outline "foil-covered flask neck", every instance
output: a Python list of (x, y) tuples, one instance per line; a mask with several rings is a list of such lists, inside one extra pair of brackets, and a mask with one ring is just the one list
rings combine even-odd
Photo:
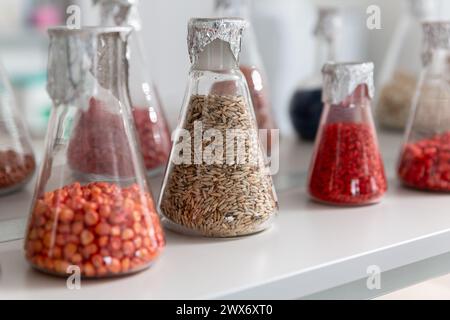
[(142, 25), (138, 10), (139, 0), (93, 0), (94, 5), (98, 5), (100, 9), (101, 24), (105, 26), (130, 26), (139, 32), (142, 28)]
[(422, 24), (423, 32), (422, 59), (424, 66), (428, 65), (432, 61), (433, 53), (439, 50), (450, 50), (450, 21), (437, 21), (435, 22), (425, 22)]
[(100, 87), (109, 90), (114, 94), (122, 79), (126, 79), (124, 73), (128, 72), (128, 63), (126, 57), (127, 38), (132, 29), (120, 27), (112, 28), (93, 28), (71, 29), (62, 27), (49, 29), (50, 43), (48, 65), (48, 75), (47, 90), (55, 105), (72, 104), (79, 99), (88, 100)]
[(409, 0), (408, 2), (409, 9), (411, 14), (419, 20), (426, 20), (436, 18), (438, 15), (438, 7), (439, 9), (438, 2), (435, 0)]
[(342, 18), (339, 9), (335, 8), (319, 8), (318, 19), (314, 31), (314, 35), (319, 37), (323, 37), (329, 42), (333, 41), (338, 33), (342, 26)]
[(243, 32), (247, 25), (247, 23), (244, 19), (238, 18), (194, 18), (189, 21), (188, 26), (188, 36), (187, 38), (189, 54), (191, 63), (195, 63), (198, 59), (199, 54), (210, 44), (215, 40), (221, 40), (229, 44), (232, 53), (237, 62), (238, 61), (241, 48), (241, 41)]
[(322, 70), (323, 76), (323, 85), (322, 102), (334, 105), (342, 102), (349, 96), (351, 96), (359, 85), (364, 84), (367, 86), (369, 97), (372, 99), (374, 95), (374, 85), (373, 78), (374, 66), (372, 62), (356, 63), (336, 63), (330, 62), (325, 64)]

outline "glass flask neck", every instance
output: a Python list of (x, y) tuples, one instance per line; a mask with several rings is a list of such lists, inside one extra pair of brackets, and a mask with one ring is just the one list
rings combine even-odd
[(55, 105), (77, 105), (95, 95), (102, 95), (106, 93), (110, 96), (123, 97), (127, 86), (128, 63), (127, 58), (127, 38), (130, 33), (131, 28), (85, 28), (81, 30), (71, 30), (64, 28), (54, 28), (49, 31), (50, 39), (48, 66), (48, 81), (47, 90)]
[(407, 7), (407, 11), (410, 16), (414, 19), (418, 21), (432, 19), (438, 17), (438, 11), (439, 7), (437, 1), (433, 0), (408, 0)]
[(130, 26), (137, 30), (141, 30), (141, 21), (140, 16), (138, 10), (137, 2), (133, 2), (109, 1), (99, 1), (101, 25), (106, 26)]
[(317, 35), (316, 38), (315, 58), (314, 73), (317, 74), (321, 74), (321, 70), (324, 64), (329, 61), (336, 61), (336, 50), (335, 37), (329, 39), (321, 35)]
[(120, 39), (112, 37), (107, 37), (103, 43), (99, 44), (97, 60), (94, 64), (93, 70), (91, 71), (97, 80), (99, 85), (104, 89), (111, 91), (114, 96), (118, 97), (122, 94), (122, 90), (127, 83), (126, 83), (128, 68), (128, 63), (126, 57), (127, 44)]
[(215, 14), (218, 16), (234, 16), (243, 18), (249, 21), (250, 13), (251, 15), (250, 9), (249, 0), (216, 0), (215, 9)]
[(438, 50), (434, 50), (430, 53), (428, 57), (424, 57), (424, 65), (427, 71), (434, 74), (450, 74), (450, 50), (446, 49), (440, 49)]
[[(361, 107), (370, 106), (371, 102), (371, 99), (368, 90), (367, 86), (365, 84), (361, 84), (357, 86), (355, 90), (342, 101), (336, 104), (332, 104), (328, 102), (327, 103), (328, 105), (332, 106), (347, 107), (345, 108), (352, 107)], [(345, 91), (347, 89), (345, 88), (340, 88), (341, 91)]]
[(216, 0), (215, 11), (215, 15), (221, 17), (230, 16), (234, 16), (242, 18), (249, 22), (249, 27), (245, 31), (243, 37), (242, 46), (240, 62), (241, 65), (254, 66), (261, 68), (262, 64), (256, 37), (251, 21), (251, 7), (248, 0)]
[(238, 63), (235, 58), (230, 48), (230, 46), (227, 42), (217, 39), (205, 47), (205, 48), (198, 56), (197, 61), (193, 64), (192, 69), (197, 70), (221, 71), (225, 71), (234, 69), (238, 69)]

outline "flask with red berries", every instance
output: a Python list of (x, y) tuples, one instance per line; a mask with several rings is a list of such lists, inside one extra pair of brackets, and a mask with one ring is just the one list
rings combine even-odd
[(398, 169), (398, 176), (404, 185), (422, 190), (442, 192), (450, 192), (450, 95), (449, 90), (450, 68), (450, 22), (427, 22), (423, 24), (423, 41), (422, 56), (423, 68), (416, 91), (415, 98), (412, 107), (404, 144), (401, 152)]
[(323, 68), (323, 93), (322, 97), (324, 108), (319, 129), (311, 166), (308, 186), (310, 195), (315, 201), (336, 205), (364, 205), (379, 202), (387, 189), (383, 162), (379, 150), (375, 128), (373, 122), (371, 108), (371, 101), (374, 92), (372, 63), (327, 63)]
[(171, 147), (171, 139), (169, 126), (167, 122), (157, 88), (152, 80), (148, 71), (149, 67), (148, 60), (145, 55), (145, 49), (142, 32), (142, 26), (139, 11), (139, 0), (93, 0), (99, 6), (101, 18), (101, 26), (109, 27), (114, 26), (131, 26), (133, 31), (128, 40), (128, 57), (129, 63), (128, 82), (133, 118), (134, 118), (137, 135), (145, 166), (147, 173), (150, 177), (162, 173), (168, 160)]

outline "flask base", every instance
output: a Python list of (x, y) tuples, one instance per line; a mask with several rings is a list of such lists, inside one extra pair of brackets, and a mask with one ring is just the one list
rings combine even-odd
[(335, 199), (337, 200), (326, 199), (322, 199), (318, 197), (311, 195), (310, 194), (310, 199), (315, 202), (318, 203), (325, 205), (333, 206), (346, 207), (354, 207), (369, 206), (377, 204), (381, 201), (383, 196), (380, 196), (372, 199), (366, 200), (367, 199), (361, 200), (356, 198), (351, 201), (346, 201)]
[(4, 187), (0, 188), (0, 196), (5, 196), (18, 192), (24, 188), (30, 181), (32, 178), (34, 174), (32, 174), (20, 182), (11, 186), (7, 187)]
[(231, 230), (209, 230), (193, 229), (176, 223), (166, 217), (162, 217), (161, 220), (162, 225), (167, 229), (175, 233), (188, 236), (209, 238), (228, 239), (244, 237), (254, 235), (266, 231), (272, 227), (272, 218), (266, 221), (262, 224), (253, 228), (249, 228), (245, 230), (239, 230), (235, 231)]
[[(152, 267), (155, 261), (150, 262), (152, 263), (147, 264), (129, 271), (121, 272), (108, 272), (104, 274), (90, 275), (86, 275), (82, 270), (80, 274), (81, 279), (85, 280), (108, 279), (115, 278), (119, 278), (133, 275), (144, 271)], [(75, 274), (74, 269), (69, 269), (64, 273), (59, 272), (50, 270), (39, 266), (29, 261), (28, 262), (32, 269), (38, 272), (45, 274), (49, 276), (64, 278)], [(78, 265), (70, 265), (70, 267), (76, 266)]]

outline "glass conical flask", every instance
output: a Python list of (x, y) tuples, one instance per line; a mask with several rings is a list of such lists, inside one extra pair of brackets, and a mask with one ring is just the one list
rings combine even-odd
[[(58, 275), (65, 275), (68, 267), (78, 267), (83, 277), (106, 277), (136, 272), (148, 267), (159, 255), (164, 244), (164, 239), (158, 216), (145, 177), (145, 171), (136, 141), (127, 88), (126, 38), (132, 29), (126, 28), (83, 28), (75, 31), (62, 27), (49, 30), (50, 42), (48, 92), (54, 104), (46, 140), (46, 151), (35, 190), (25, 242), (26, 257), (32, 266), (39, 270)], [(93, 169), (93, 174), (80, 174), (79, 169)], [(111, 152), (107, 156), (101, 152)]]
[(322, 79), (321, 68), (326, 61), (335, 61), (335, 46), (339, 35), (342, 22), (340, 13), (338, 9), (326, 7), (327, 8), (319, 8), (319, 13), (314, 32), (316, 40), (316, 48), (314, 70), (312, 74), (306, 79), (302, 81), (292, 97), (290, 104), (290, 115), (293, 126), (299, 136), (306, 141), (312, 141), (315, 139), (318, 129), (323, 106), (321, 99), (322, 95)]
[(244, 32), (239, 63), (241, 71), (244, 75), (248, 85), (253, 105), (258, 126), (259, 129), (266, 129), (267, 132), (261, 131), (260, 138), (269, 156), (272, 150), (272, 144), (279, 140), (274, 137), (274, 129), (278, 128), (272, 112), (272, 107), (269, 95), (269, 87), (263, 61), (261, 57), (253, 27), (251, 23), (251, 8), (249, 0), (215, 0), (215, 17), (239, 17), (245, 19), (249, 24)]
[(35, 170), (35, 158), (31, 146), (28, 132), (19, 116), (11, 86), (2, 65), (0, 63), (0, 195), (8, 194), (21, 188), (31, 179)]
[(450, 22), (432, 22), (423, 24), (424, 41), (422, 58), (424, 67), (419, 80), (406, 133), (405, 141), (400, 157), (398, 172), (400, 180), (407, 186), (419, 189), (431, 191), (450, 192)]
[(230, 237), (251, 234), (268, 228), (277, 210), (277, 200), (269, 170), (265, 165), (263, 152), (258, 138), (256, 122), (248, 87), (238, 64), (241, 36), (246, 21), (238, 18), (218, 18), (216, 19), (193, 19), (189, 22), (188, 33), (188, 41), (190, 57), (192, 64), (189, 75), (188, 87), (177, 133), (163, 184), (158, 206), (165, 225), (177, 231), (190, 234), (214, 237)]
[(311, 165), (308, 185), (310, 196), (317, 201), (337, 205), (362, 205), (378, 202), (386, 191), (387, 187), (383, 162), (379, 150), (375, 128), (373, 122), (371, 110), (371, 101), (374, 92), (373, 79), (373, 63), (346, 63), (342, 64), (328, 63), (323, 68), (324, 81), (323, 96), (324, 108)]
[(439, 8), (439, 0), (405, 0), (406, 7), (402, 16), (399, 20), (386, 55), (379, 78), (377, 87), (381, 88), (379, 94), (375, 113), (377, 122), (384, 128), (401, 130), (405, 128), (413, 98), (417, 82), (421, 69), (420, 53), (421, 43), (421, 21), (433, 19), (437, 17)]
[(101, 24), (104, 26), (132, 26), (134, 31), (129, 38), (129, 85), (130, 97), (132, 105), (132, 111), (143, 157), (145, 166), (150, 176), (157, 174), (163, 171), (167, 162), (170, 153), (171, 145), (171, 137), (169, 127), (165, 117), (157, 90), (147, 71), (149, 67), (146, 59), (144, 55), (144, 47), (141, 32), (141, 21), (138, 9), (139, 0), (93, 0), (99, 5), (101, 14)]

